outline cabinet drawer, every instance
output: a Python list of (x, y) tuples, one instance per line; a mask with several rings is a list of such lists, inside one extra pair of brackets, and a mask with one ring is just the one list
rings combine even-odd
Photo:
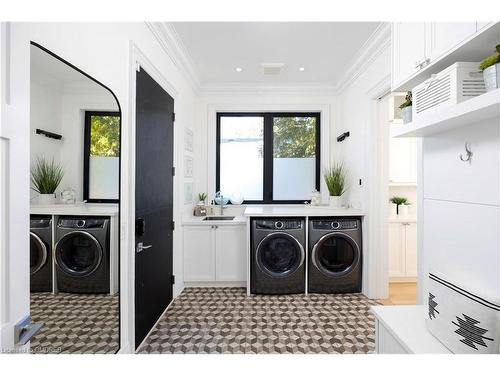
[[(496, 205), (500, 205), (500, 128), (498, 124), (498, 119), (492, 119), (480, 124), (473, 124), (427, 138), (423, 141), (424, 187), (424, 198)], [(459, 155), (465, 155), (465, 142), (469, 143), (473, 155), (470, 163), (461, 161)]]
[(424, 252), (427, 264), (435, 271), (440, 272), (452, 279), (459, 281), (469, 288), (488, 295), (500, 297), (500, 236), (499, 232), (500, 224), (500, 207), (451, 202), (424, 200)]

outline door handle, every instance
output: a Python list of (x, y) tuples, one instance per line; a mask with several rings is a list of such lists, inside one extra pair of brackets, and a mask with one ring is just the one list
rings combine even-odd
[(152, 245), (145, 245), (141, 242), (140, 241), (137, 245), (136, 250), (137, 253), (143, 252), (142, 251), (147, 249), (152, 248)]

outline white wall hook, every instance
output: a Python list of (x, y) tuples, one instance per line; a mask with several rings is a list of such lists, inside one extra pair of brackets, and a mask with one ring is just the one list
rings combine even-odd
[(473, 153), (470, 149), (470, 144), (466, 142), (465, 145), (466, 156), (464, 158), (463, 154), (460, 154), (459, 156), (460, 160), (464, 162), (468, 162), (471, 163), (471, 158), (472, 160)]

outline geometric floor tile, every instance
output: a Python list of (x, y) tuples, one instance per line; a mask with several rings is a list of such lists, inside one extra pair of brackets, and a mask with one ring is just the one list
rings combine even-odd
[(119, 295), (112, 296), (104, 294), (38, 293), (31, 293), (31, 317), (34, 322), (43, 322), (42, 329), (30, 340), (30, 352), (35, 354), (48, 353), (116, 353), (119, 348)]
[(374, 319), (369, 307), (379, 304), (361, 294), (336, 294), (284, 295), (257, 295), (247, 296), (245, 288), (186, 288), (175, 300), (139, 349), (138, 353), (237, 353), (241, 354), (286, 353), (294, 354), (331, 353), (369, 353), (374, 351), (375, 345)]

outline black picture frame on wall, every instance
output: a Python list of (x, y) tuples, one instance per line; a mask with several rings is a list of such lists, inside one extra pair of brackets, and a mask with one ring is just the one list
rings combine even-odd
[(90, 179), (89, 181), (90, 165), (90, 153), (91, 131), (91, 118), (94, 116), (111, 116), (120, 117), (120, 112), (112, 111), (85, 111), (84, 128), (84, 150), (83, 183), (83, 198), (86, 202), (91, 203), (118, 203), (120, 199), (109, 199), (89, 198), (89, 187)]

